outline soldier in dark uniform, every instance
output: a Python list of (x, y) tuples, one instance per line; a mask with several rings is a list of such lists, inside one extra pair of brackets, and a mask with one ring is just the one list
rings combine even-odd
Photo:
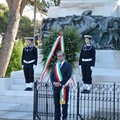
[(37, 49), (34, 45), (33, 47), (33, 39), (28, 39), (28, 44), (25, 48), (24, 46), (22, 57), (22, 65), (24, 72), (26, 85), (26, 89), (24, 90), (28, 91), (31, 91), (33, 86), (34, 78), (34, 69), (37, 64)]
[(83, 88), (83, 91), (81, 92), (85, 93), (89, 93), (91, 88), (92, 80), (92, 71), (95, 65), (95, 48), (92, 46), (91, 41), (92, 36), (88, 35), (84, 35), (85, 41), (85, 43), (82, 48), (80, 53), (79, 62), (79, 67), (82, 73)]

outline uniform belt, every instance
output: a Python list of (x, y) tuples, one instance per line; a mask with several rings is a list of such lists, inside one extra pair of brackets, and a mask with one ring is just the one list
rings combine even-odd
[(92, 58), (88, 59), (82, 59), (82, 61), (87, 62), (88, 61), (92, 61)]
[(34, 62), (36, 60), (31, 60), (29, 61), (23, 60), (24, 63), (29, 64)]

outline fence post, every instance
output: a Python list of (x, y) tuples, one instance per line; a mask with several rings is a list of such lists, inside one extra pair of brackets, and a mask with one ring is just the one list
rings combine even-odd
[(47, 94), (48, 90), (47, 92), (48, 84), (48, 83), (45, 84), (46, 90), (46, 120), (48, 120), (48, 92)]
[(113, 100), (113, 120), (115, 120), (115, 84), (114, 82), (114, 87)]
[(36, 120), (36, 116), (37, 108), (37, 98), (38, 100), (37, 95), (37, 82), (34, 82), (34, 94), (33, 98), (34, 96), (33, 101), (33, 120)]
[(75, 120), (78, 120), (79, 114), (79, 94), (80, 90), (79, 86), (79, 82), (77, 82), (77, 119)]

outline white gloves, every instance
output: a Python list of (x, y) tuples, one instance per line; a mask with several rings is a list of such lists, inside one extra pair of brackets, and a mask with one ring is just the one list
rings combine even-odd
[[(33, 65), (33, 69), (37, 68), (36, 67), (36, 65)], [(24, 65), (22, 65), (22, 70), (24, 67)]]
[(37, 68), (36, 67), (36, 65), (33, 65), (33, 69)]
[(91, 67), (91, 71), (93, 71), (94, 67), (92, 65)]
[(80, 75), (81, 73), (81, 65), (79, 65)]
[[(92, 72), (94, 68), (94, 67), (92, 65), (90, 68)], [(79, 68), (81, 74), (81, 65), (79, 65)]]
[(81, 65), (79, 65), (79, 69), (81, 69)]

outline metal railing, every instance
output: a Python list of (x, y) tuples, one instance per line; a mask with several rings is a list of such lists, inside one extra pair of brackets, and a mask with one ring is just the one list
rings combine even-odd
[[(93, 84), (91, 90), (89, 94), (85, 94), (81, 93), (82, 86), (83, 85), (78, 82), (76, 86), (74, 84), (70, 84), (69, 96), (68, 109), (68, 120), (120, 120), (120, 85), (112, 84), (108, 85), (104, 84)], [(51, 83), (42, 83), (38, 91), (37, 88), (38, 83), (36, 82), (35, 81), (34, 88), (34, 103), (33, 120), (53, 120), (54, 116), (54, 111), (53, 92)]]

